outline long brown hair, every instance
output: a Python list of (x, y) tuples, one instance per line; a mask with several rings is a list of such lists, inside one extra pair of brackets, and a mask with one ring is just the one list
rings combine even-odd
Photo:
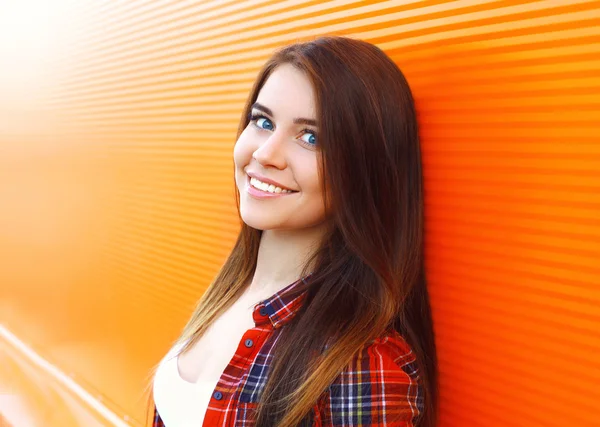
[[(238, 129), (238, 137), (248, 124), (250, 110), (266, 80), (278, 65), (291, 64), (304, 72), (313, 84), (318, 122), (319, 166), (331, 226), (321, 244), (306, 264), (301, 276), (311, 273), (305, 301), (297, 315), (282, 330), (274, 352), (273, 362), (257, 408), (255, 424), (259, 427), (285, 427), (301, 425), (310, 419), (310, 411), (321, 395), (362, 347), (391, 328), (402, 335), (416, 354), (424, 406), (418, 426), (435, 427), (437, 419), (437, 360), (432, 319), (424, 269), (423, 242), (424, 231), (422, 166), (414, 101), (405, 77), (394, 62), (379, 48), (367, 42), (344, 37), (324, 36), (311, 41), (292, 44), (276, 51), (260, 71), (247, 100)], [(230, 255), (201, 299), (178, 340), (182, 343), (190, 339), (180, 352), (185, 352), (198, 340), (217, 317), (232, 305), (250, 283), (256, 266), (261, 232), (241, 222), (241, 229)], [(239, 215), (239, 192), (235, 191)]]

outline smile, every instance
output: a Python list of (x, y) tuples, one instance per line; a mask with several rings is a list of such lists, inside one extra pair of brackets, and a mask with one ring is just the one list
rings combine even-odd
[(250, 185), (257, 189), (271, 193), (290, 193), (293, 191), (285, 189), (284, 189), (280, 187), (272, 185), (272, 184), (265, 183), (257, 179), (258, 178), (251, 177), (250, 180)]
[(264, 199), (269, 198), (286, 196), (292, 194), (297, 193), (297, 191), (293, 191), (285, 189), (275, 186), (271, 184), (264, 183), (257, 179), (247, 175), (247, 192), (255, 198)]

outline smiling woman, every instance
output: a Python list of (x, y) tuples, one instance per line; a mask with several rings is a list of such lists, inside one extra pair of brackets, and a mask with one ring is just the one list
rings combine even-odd
[[(291, 64), (283, 64), (275, 69), (259, 92), (257, 100), (252, 106), (249, 124), (240, 135), (234, 149), (234, 160), (236, 168), (236, 180), (240, 195), (240, 211), (243, 222), (256, 229), (301, 230), (301, 234), (305, 234), (308, 228), (314, 228), (313, 237), (324, 233), (323, 225), (325, 212), (321, 180), (318, 169), (318, 156), (315, 97), (311, 82), (303, 72)], [(254, 187), (249, 176), (258, 181)], [(305, 128), (310, 123), (314, 129)]]
[(153, 426), (176, 426), (255, 425), (261, 427), (310, 425), (325, 426), (435, 426), (437, 414), (437, 361), (423, 258), (423, 192), (419, 141), (413, 98), (403, 74), (384, 52), (370, 43), (341, 37), (321, 37), (313, 41), (293, 44), (276, 52), (260, 71), (243, 112), (233, 154), (237, 202), (242, 227), (233, 251), (200, 301), (176, 344), (157, 367), (153, 383)]

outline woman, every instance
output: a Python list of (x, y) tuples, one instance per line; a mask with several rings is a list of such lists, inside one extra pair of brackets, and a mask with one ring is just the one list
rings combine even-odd
[(243, 223), (233, 251), (201, 300), (174, 347), (160, 364), (154, 378), (154, 426), (221, 426), (254, 425), (261, 427), (316, 426), (434, 426), (436, 418), (437, 383), (436, 358), (432, 321), (423, 265), (423, 193), (420, 152), (414, 104), (409, 86), (396, 64), (378, 48), (366, 42), (340, 37), (321, 37), (313, 41), (289, 45), (275, 53), (259, 73), (244, 110), (233, 155), (238, 212)]

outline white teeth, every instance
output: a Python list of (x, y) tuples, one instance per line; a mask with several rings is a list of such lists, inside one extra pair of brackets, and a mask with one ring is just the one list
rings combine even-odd
[(285, 190), (279, 187), (265, 183), (262, 182), (255, 178), (251, 177), (250, 180), (250, 184), (254, 187), (260, 189), (260, 190), (272, 193), (290, 193), (293, 192), (289, 190)]

